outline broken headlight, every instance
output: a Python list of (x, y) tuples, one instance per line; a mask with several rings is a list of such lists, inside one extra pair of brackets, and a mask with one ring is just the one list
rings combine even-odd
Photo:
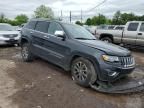
[(119, 62), (119, 57), (115, 56), (103, 55), (102, 56), (103, 60), (109, 62)]

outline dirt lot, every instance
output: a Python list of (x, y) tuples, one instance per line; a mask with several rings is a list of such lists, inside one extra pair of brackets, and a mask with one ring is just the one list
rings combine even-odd
[[(22, 62), (20, 54), (20, 48), (14, 47), (1, 47), (0, 50), (0, 108), (144, 108), (144, 92), (139, 93), (135, 94), (119, 95), (113, 95), (100, 93), (93, 90), (89, 88), (84, 88), (79, 86), (72, 81), (70, 74), (66, 72), (60, 68), (45, 61), (40, 59), (38, 59), (31, 63), (26, 63)], [(133, 51), (133, 54), (136, 58), (137, 67), (135, 71), (139, 73), (143, 78), (144, 76), (144, 52), (138, 51)]]

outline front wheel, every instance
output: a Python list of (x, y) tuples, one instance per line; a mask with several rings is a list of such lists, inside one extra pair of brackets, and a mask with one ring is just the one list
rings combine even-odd
[(105, 37), (101, 38), (101, 40), (107, 43), (112, 43), (113, 42), (111, 38), (109, 37)]
[(81, 57), (76, 59), (72, 62), (71, 71), (73, 79), (77, 82), (76, 83), (85, 87), (87, 87), (91, 84), (95, 83), (97, 79), (97, 75), (94, 67), (92, 63), (88, 60), (84, 58)]
[(30, 52), (29, 43), (24, 43), (22, 44), (21, 53), (23, 61), (28, 62), (32, 61), (33, 59), (33, 54)]

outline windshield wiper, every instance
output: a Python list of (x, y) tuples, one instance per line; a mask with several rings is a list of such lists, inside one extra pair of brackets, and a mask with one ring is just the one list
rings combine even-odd
[(95, 40), (97, 39), (91, 38), (92, 39), (88, 38), (78, 37), (74, 39), (86, 40)]

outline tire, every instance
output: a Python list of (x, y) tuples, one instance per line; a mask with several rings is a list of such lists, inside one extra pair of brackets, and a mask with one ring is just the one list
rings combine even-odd
[(22, 58), (24, 62), (28, 62), (33, 61), (33, 54), (30, 52), (29, 43), (23, 43), (21, 47), (21, 52)]
[(100, 39), (103, 41), (109, 43), (113, 43), (112, 39), (109, 37), (104, 37)]
[(97, 75), (94, 67), (92, 63), (88, 60), (84, 58), (81, 57), (76, 59), (72, 62), (71, 68), (71, 72), (73, 80), (78, 84), (85, 87), (89, 87), (91, 85), (89, 84), (93, 84), (95, 83), (97, 79)]

